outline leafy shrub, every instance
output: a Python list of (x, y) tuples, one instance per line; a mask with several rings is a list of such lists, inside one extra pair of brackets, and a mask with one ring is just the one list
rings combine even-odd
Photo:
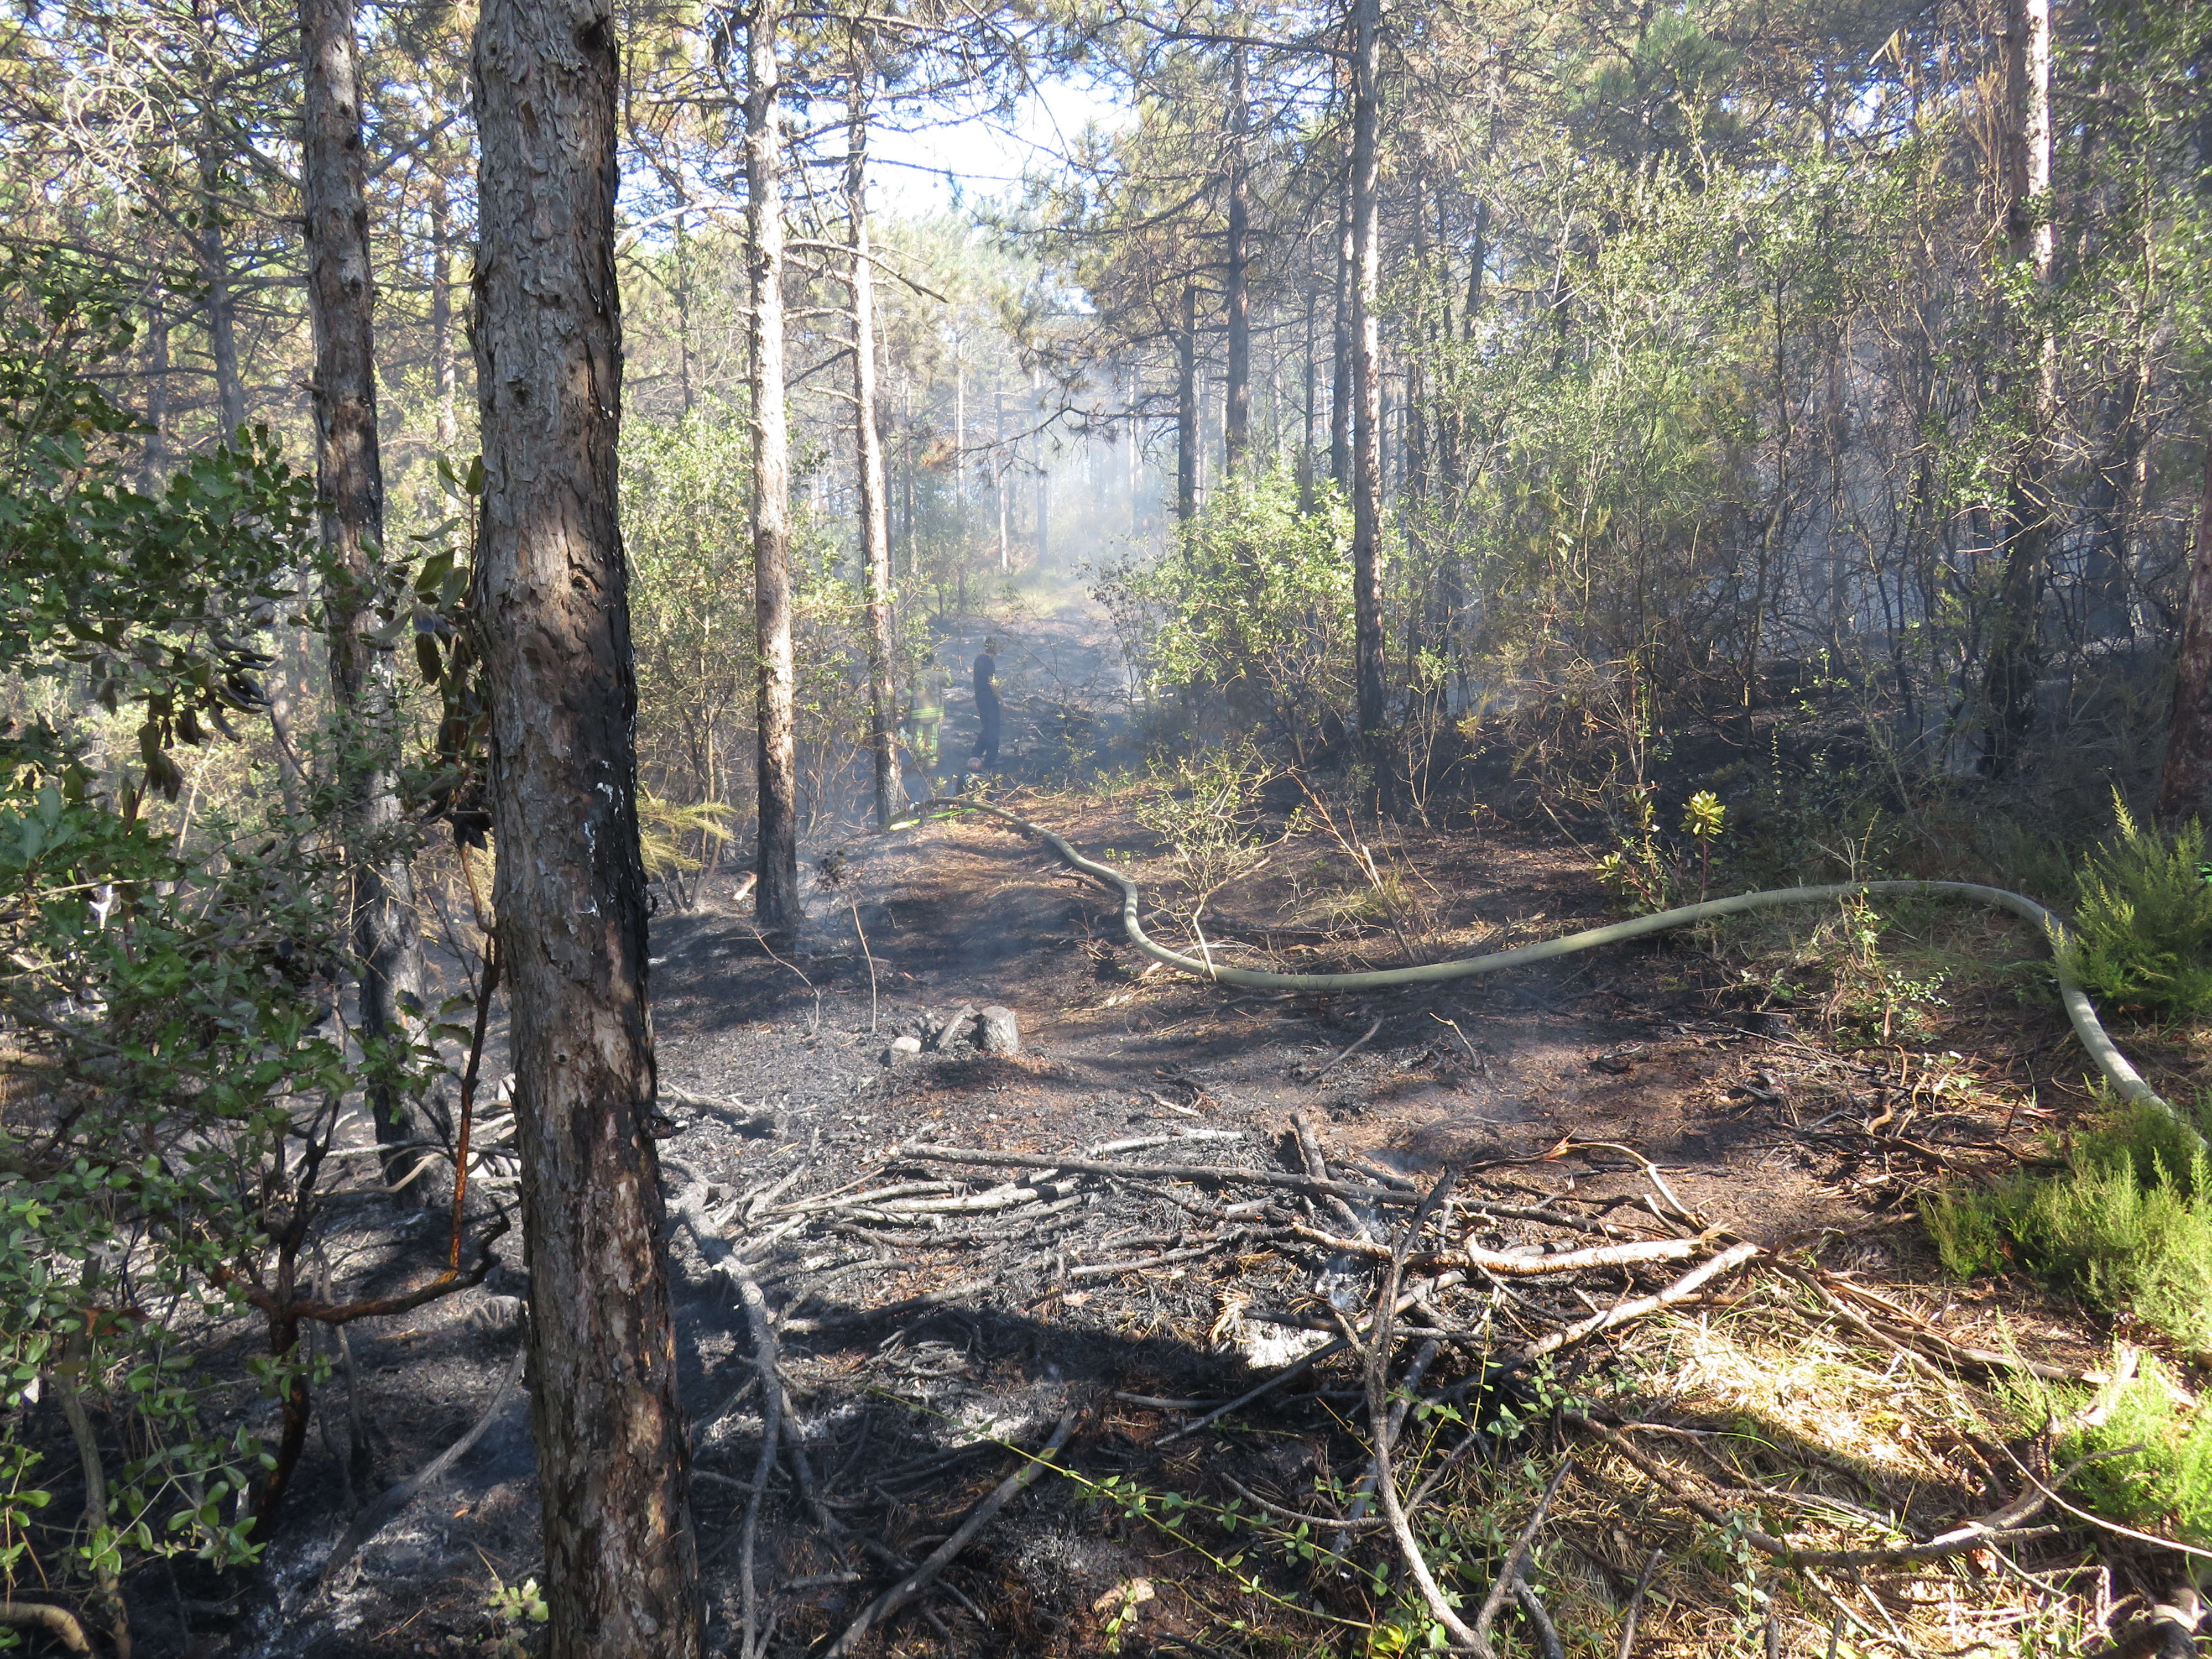
[(2113, 1116), (2072, 1145), (2063, 1170), (2054, 1177), (2021, 1170), (1988, 1189), (1938, 1194), (1925, 1203), (1923, 1214), (1947, 1267), (1963, 1277), (2016, 1265), (2051, 1287), (2073, 1292), (2107, 1313), (2134, 1315), (2193, 1351), (2212, 1349), (2212, 1166), (2185, 1130), (2154, 1107), (2139, 1107)]
[(1127, 564), (1109, 572), (1097, 593), (1115, 618), (1127, 659), (1140, 669), (1154, 690), (1224, 702), (1241, 726), (1260, 727), (1287, 744), (1302, 764), (1340, 733), (1340, 711), (1353, 702), (1350, 514), (1340, 496), (1328, 493), (1310, 513), (1300, 513), (1296, 482), (1279, 468), (1242, 488), (1220, 492), (1155, 564)]
[(2075, 918), (2061, 947), (2061, 959), (2088, 990), (2115, 1003), (2185, 1018), (2212, 1008), (2212, 882), (2208, 882), (2203, 826), (2193, 821), (2169, 837), (2137, 823), (2115, 793), (2117, 836), (2087, 855), (2081, 873)]
[(2164, 1366), (2146, 1357), (2137, 1375), (2112, 1400), (2108, 1411), (2063, 1441), (2059, 1454), (2066, 1462), (2108, 1452), (2077, 1472), (2071, 1483), (2100, 1514), (2142, 1527), (2165, 1529), (2182, 1541), (2202, 1547), (2212, 1541), (2212, 1413), (2176, 1388)]

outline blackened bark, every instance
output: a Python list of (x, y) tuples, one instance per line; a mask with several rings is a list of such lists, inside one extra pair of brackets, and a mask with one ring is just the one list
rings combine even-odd
[(866, 48), (856, 28), (849, 58), (846, 189), (852, 258), (849, 282), (854, 330), (855, 453), (867, 627), (876, 822), (879, 830), (889, 830), (900, 787), (895, 733), (896, 717), (892, 669), (891, 571), (884, 471), (878, 419), (872, 278), (868, 212), (866, 198), (869, 69)]
[(1196, 380), (1196, 289), (1188, 282), (1182, 293), (1180, 317), (1176, 337), (1177, 362), (1177, 495), (1176, 515), (1178, 523), (1187, 525), (1194, 519), (1197, 509), (1197, 481), (1199, 458), (1199, 426)]
[(485, 471), (477, 599), (490, 697), (497, 947), (511, 1000), (523, 1216), (532, 1280), (532, 1411), (538, 1451), (553, 1659), (696, 1659), (702, 1649), (697, 1573), (666, 1274), (665, 1213), (650, 1122), (656, 1079), (647, 1003), (647, 901), (637, 830), (634, 742), (635, 698), (626, 567), (617, 516), (621, 340), (614, 237), (619, 64), (613, 20), (605, 0), (483, 0), (475, 41), (474, 100), (481, 152), (474, 337)]
[(1351, 199), (1352, 358), (1352, 459), (1351, 488), (1354, 520), (1354, 605), (1358, 734), (1364, 757), (1378, 766), (1386, 714), (1379, 558), (1382, 485), (1379, 296), (1379, 0), (1353, 0), (1352, 69), (1354, 108)]
[(745, 154), (750, 298), (751, 414), (754, 468), (751, 531), (755, 559), (757, 639), (757, 823), (756, 915), (763, 930), (781, 934), (795, 929), (802, 917), (797, 866), (798, 828), (788, 505), (789, 476), (783, 305), (784, 233), (778, 131), (780, 0), (756, 0), (746, 19), (749, 48)]
[(146, 432), (141, 451), (141, 492), (152, 495), (162, 488), (167, 476), (171, 359), (169, 318), (157, 288), (149, 294), (145, 366), (146, 382), (145, 409)]
[[(359, 1028), (365, 1045), (405, 1042), (410, 1006), (421, 997), (422, 968), (408, 828), (398, 797), (397, 674), (391, 645), (377, 641), (384, 495), (378, 440), (374, 346), (374, 289), (370, 266), (357, 35), (353, 0), (300, 0), (303, 84), (303, 202), (315, 360), (313, 386), (322, 535), (327, 566), (325, 596), (333, 699), (339, 720), (339, 765), (352, 890), (350, 927), (360, 1001)], [(367, 1093), (388, 1182), (398, 1182), (408, 1171), (399, 1145), (413, 1135), (404, 1101), (389, 1085), (373, 1083)]]
[(1229, 102), (1229, 143), (1224, 261), (1226, 272), (1225, 317), (1226, 331), (1224, 426), (1224, 478), (1232, 483), (1243, 472), (1249, 441), (1251, 329), (1249, 314), (1248, 235), (1249, 217), (1247, 137), (1249, 123), (1247, 50), (1241, 42), (1231, 47)]
[(2212, 437), (2208, 437), (2200, 507), (2197, 522), (2167, 740), (2156, 815), (2160, 823), (2171, 828), (2191, 817), (2203, 817), (2212, 801)]

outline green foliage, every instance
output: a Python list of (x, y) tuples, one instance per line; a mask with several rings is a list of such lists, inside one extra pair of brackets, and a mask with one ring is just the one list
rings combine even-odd
[(2062, 1439), (2058, 1453), (2063, 1460), (2094, 1459), (2076, 1473), (2071, 1484), (2099, 1513), (2142, 1528), (2154, 1529), (2199, 1547), (2212, 1544), (2212, 1412), (2178, 1387), (2164, 1364), (2146, 1355), (2133, 1379), (2087, 1413), (2088, 1422)]
[[(124, 483), (134, 427), (87, 376), (129, 339), (122, 295), (68, 262), (15, 258), (0, 270), (0, 675), (139, 707), (137, 768), (109, 766), (82, 738), (43, 724), (0, 726), (0, 1020), (9, 1038), (0, 1067), (10, 1108), (0, 1152), (0, 1595), (27, 1576), (47, 1591), (112, 1583), (147, 1557), (185, 1552), (222, 1566), (252, 1558), (253, 1493), (271, 1461), (251, 1427), (222, 1421), (192, 1348), (265, 1291), (279, 1252), (296, 1254), (313, 1207), (317, 1162), (343, 1107), (371, 1079), (416, 1103), (439, 1077), (438, 1027), (363, 1046), (331, 1020), (346, 972), (348, 847), (329, 791), (300, 817), (266, 806), (245, 816), (203, 801), (191, 848), (140, 815), (147, 785), (173, 793), (182, 777), (170, 746), (207, 744), (262, 699), (254, 680), (289, 572), (314, 566), (311, 493), (259, 433), (183, 464), (158, 496)], [(70, 1553), (33, 1551), (28, 1528), (47, 1502), (24, 1407), (51, 1392), (115, 1424), (127, 1457), (107, 1470), (106, 1505), (90, 1500)], [(296, 1348), (248, 1362), (263, 1389), (282, 1393), (302, 1364)]]
[(2212, 1351), (2212, 1172), (2202, 1146), (2158, 1108), (2141, 1106), (2112, 1114), (2069, 1147), (2063, 1169), (2055, 1176), (2020, 1170), (1987, 1188), (1942, 1191), (1923, 1202), (1923, 1215), (1948, 1269), (1964, 1276), (2018, 1266), (2051, 1287), (2069, 1291), (2109, 1314), (2136, 1316), (2192, 1351)]
[(1238, 729), (1260, 729), (1306, 762), (1342, 730), (1342, 715), (1352, 700), (1351, 520), (1341, 498), (1328, 494), (1311, 513), (1299, 513), (1297, 482), (1279, 467), (1245, 487), (1222, 491), (1179, 535), (1165, 556), (1153, 565), (1123, 564), (1109, 573), (1097, 593), (1116, 618), (1126, 654), (1157, 693), (1226, 707)]
[(2193, 821), (2170, 836), (2137, 823), (2115, 792), (2116, 835), (2086, 857), (2078, 881), (2079, 898), (2074, 920), (2059, 948), (2060, 959), (2089, 991), (2118, 1004), (2178, 1017), (2192, 1016), (2212, 1007), (2212, 866), (2206, 863), (2203, 826)]
[(1248, 742), (1202, 749), (1197, 755), (1155, 764), (1151, 774), (1152, 788), (1132, 809), (1138, 822), (1162, 839), (1171, 851), (1185, 894), (1186, 914), (1194, 922), (1214, 894), (1255, 867), (1265, 857), (1259, 833), (1259, 793), (1273, 775)]

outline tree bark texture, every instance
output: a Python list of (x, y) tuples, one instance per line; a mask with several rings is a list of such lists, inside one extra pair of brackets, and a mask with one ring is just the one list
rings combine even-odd
[(1194, 521), (1197, 510), (1197, 480), (1199, 460), (1199, 417), (1196, 380), (1196, 285), (1186, 282), (1181, 298), (1181, 308), (1176, 339), (1177, 360), (1176, 406), (1177, 465), (1176, 520), (1180, 526)]
[[(2020, 403), (2021, 434), (2001, 521), (2004, 564), (1995, 611), (1984, 689), (1987, 718), (1981, 769), (2000, 778), (2013, 771), (2034, 725), (2041, 668), (2041, 597), (2048, 572), (2051, 537), (2050, 436), (2057, 401), (2056, 343), (2043, 319), (2008, 319), (2014, 352), (2035, 358), (2032, 380)], [(2039, 301), (2051, 290), (2055, 252), (2055, 225), (2048, 203), (2052, 178), (2051, 0), (2009, 0), (2005, 41), (2004, 90), (2001, 140), (2004, 226), (2012, 262), (2029, 264)]]
[[(363, 1042), (404, 1042), (409, 1004), (419, 1000), (423, 975), (409, 831), (399, 801), (397, 675), (392, 647), (371, 637), (383, 622), (374, 607), (382, 582), (383, 486), (379, 446), (374, 337), (374, 291), (370, 264), (358, 42), (353, 0), (300, 0), (303, 81), (303, 201), (314, 348), (313, 397), (323, 545), (328, 563), (325, 595), (333, 698), (339, 720), (340, 769), (351, 883), (351, 925)], [(388, 1182), (405, 1176), (405, 1155), (396, 1148), (412, 1136), (404, 1103), (388, 1085), (371, 1085), (368, 1097)]]
[(1232, 482), (1243, 474), (1249, 442), (1251, 338), (1249, 283), (1248, 73), (1247, 50), (1241, 42), (1231, 47), (1229, 107), (1227, 199), (1224, 252), (1226, 346), (1224, 422), (1224, 478)]
[(849, 281), (854, 331), (855, 448), (862, 562), (865, 575), (876, 822), (879, 831), (890, 829), (900, 787), (896, 740), (896, 710), (892, 668), (891, 568), (884, 471), (878, 413), (875, 331), (868, 210), (866, 198), (869, 69), (865, 45), (855, 30), (848, 70), (848, 162), (845, 184), (852, 258)]
[(2181, 640), (2156, 817), (2170, 828), (2192, 817), (2203, 817), (2212, 801), (2212, 436), (2208, 436), (2202, 494), (2196, 526)]
[(1351, 488), (1354, 520), (1354, 605), (1358, 732), (1364, 755), (1371, 763), (1378, 762), (1386, 712), (1379, 554), (1382, 496), (1382, 410), (1379, 318), (1379, 55), (1380, 0), (1352, 0), (1353, 147), (1351, 174), (1352, 449)]
[(511, 998), (523, 1217), (532, 1285), (532, 1408), (538, 1462), (553, 1659), (696, 1659), (702, 1625), (665, 1261), (666, 1224), (649, 1120), (656, 1081), (647, 1002), (647, 900), (637, 830), (634, 741), (635, 694), (625, 560), (617, 515), (622, 348), (614, 235), (618, 57), (612, 16), (604, 0), (483, 0), (476, 39), (473, 91), (481, 152), (475, 341), (485, 468), (476, 601), (490, 694), (497, 945)]
[(751, 517), (758, 660), (757, 686), (757, 919), (763, 930), (783, 934), (796, 928), (802, 917), (797, 866), (798, 824), (788, 495), (790, 474), (786, 390), (783, 297), (784, 234), (778, 127), (780, 97), (780, 0), (757, 0), (747, 15), (749, 64), (745, 109), (753, 489)]

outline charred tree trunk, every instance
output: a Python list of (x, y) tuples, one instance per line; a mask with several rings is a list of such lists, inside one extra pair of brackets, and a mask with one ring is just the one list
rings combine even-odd
[(1231, 47), (1229, 112), (1227, 200), (1224, 258), (1226, 279), (1226, 327), (1223, 477), (1233, 485), (1243, 471), (1249, 443), (1251, 338), (1249, 284), (1249, 183), (1245, 140), (1249, 123), (1247, 52), (1241, 41)]
[(634, 738), (635, 692), (625, 561), (617, 516), (622, 351), (614, 235), (619, 62), (612, 16), (602, 0), (484, 0), (475, 39), (474, 103), (481, 149), (475, 343), (485, 473), (477, 601), (491, 706), (491, 787), (497, 857), (497, 947), (511, 997), (523, 1218), (532, 1281), (532, 1384), (553, 1659), (697, 1659), (702, 1624), (665, 1260), (665, 1222), (649, 1118), (657, 1084), (647, 1005), (647, 910), (636, 813)]
[[(2041, 667), (2041, 598), (2048, 571), (2051, 535), (2050, 436), (2057, 397), (2056, 345), (2045, 319), (2013, 319), (2012, 343), (2021, 357), (2034, 356), (2032, 381), (2020, 404), (2024, 428), (2018, 443), (1999, 541), (2005, 556), (1984, 685), (1987, 724), (1980, 768), (1990, 776), (2002, 777), (2014, 769), (2034, 724)], [(2048, 201), (2052, 176), (2051, 0), (2010, 0), (2007, 28), (2002, 152), (2006, 230), (2013, 264), (2029, 263), (2039, 301), (2051, 289), (2056, 231)]]
[(865, 46), (856, 28), (848, 64), (848, 155), (845, 185), (852, 254), (849, 280), (854, 332), (855, 445), (862, 564), (865, 578), (876, 822), (879, 830), (889, 830), (900, 787), (895, 736), (896, 716), (892, 672), (891, 572), (884, 465), (878, 422), (872, 276), (870, 258), (868, 209), (866, 202), (868, 68)]
[(1187, 282), (1181, 296), (1181, 310), (1176, 337), (1177, 362), (1177, 495), (1176, 516), (1179, 526), (1194, 521), (1197, 509), (1197, 479), (1199, 459), (1199, 417), (1196, 382), (1196, 289)]
[(2160, 823), (2172, 827), (2189, 818), (2203, 817), (2212, 797), (2212, 423), (2209, 423), (2203, 485), (2191, 562), (2181, 644), (2156, 816)]
[(764, 931), (787, 934), (801, 920), (797, 863), (798, 819), (789, 526), (789, 471), (782, 284), (784, 251), (779, 129), (781, 0), (757, 0), (748, 15), (749, 72), (745, 105), (750, 299), (751, 412), (754, 458), (752, 519), (758, 661), (757, 689), (757, 918)]
[[(323, 541), (329, 568), (325, 592), (333, 699), (339, 720), (340, 768), (352, 889), (351, 929), (360, 1001), (359, 1027), (365, 1047), (407, 1042), (408, 1005), (420, 1002), (422, 971), (409, 831), (398, 799), (397, 677), (392, 647), (378, 641), (384, 490), (378, 440), (374, 348), (374, 287), (370, 270), (357, 34), (353, 0), (300, 0), (303, 80), (303, 198), (315, 364), (313, 385)], [(405, 1104), (388, 1085), (371, 1085), (368, 1097), (389, 1183), (407, 1173), (399, 1145), (412, 1137)]]
[(1350, 205), (1352, 251), (1352, 461), (1351, 489), (1354, 518), (1354, 602), (1358, 734), (1363, 756), (1379, 769), (1385, 719), (1384, 667), (1378, 544), (1382, 501), (1380, 341), (1377, 302), (1379, 292), (1379, 0), (1353, 0), (1352, 70), (1354, 111)]

